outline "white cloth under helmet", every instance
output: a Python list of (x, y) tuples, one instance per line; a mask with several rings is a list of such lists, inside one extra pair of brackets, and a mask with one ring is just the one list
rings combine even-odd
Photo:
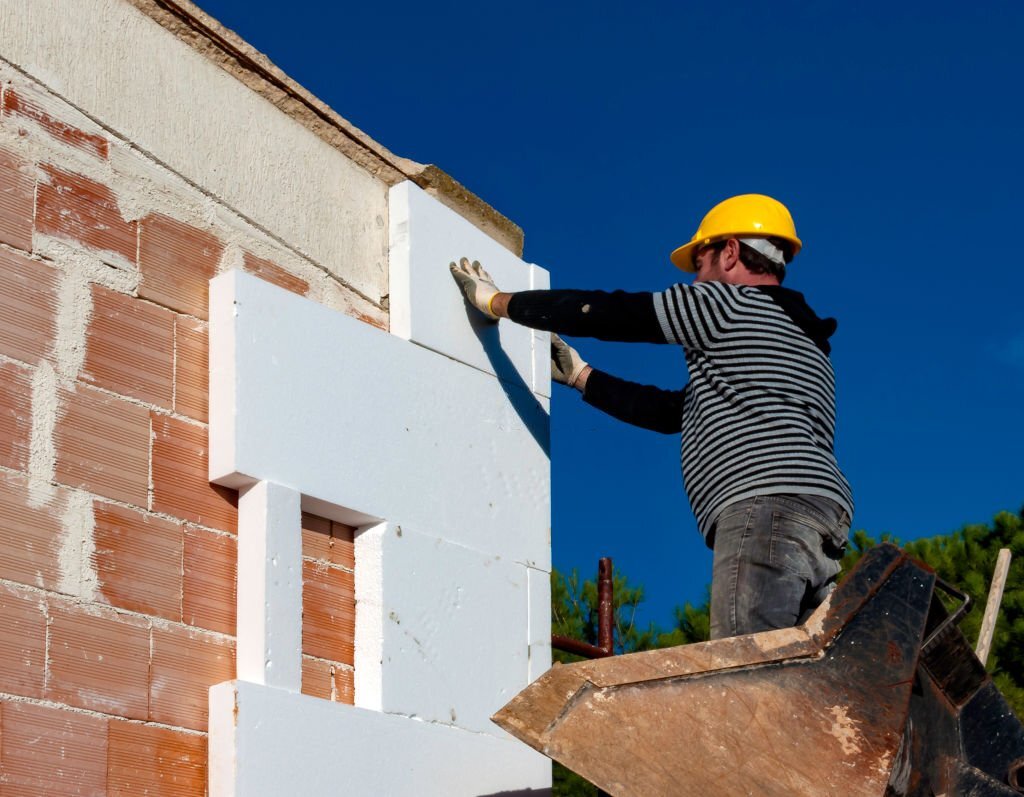
[(740, 238), (739, 241), (745, 244), (775, 263), (782, 266), (786, 265), (785, 257), (783, 251), (768, 240), (763, 238)]

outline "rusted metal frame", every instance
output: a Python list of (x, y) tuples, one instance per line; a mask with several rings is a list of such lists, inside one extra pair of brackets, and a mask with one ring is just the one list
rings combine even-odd
[(614, 655), (614, 599), (613, 566), (611, 558), (602, 556), (598, 564), (598, 645), (594, 645), (561, 635), (552, 635), (551, 642), (554, 648), (589, 659), (602, 658)]
[(590, 659), (602, 658), (614, 655), (609, 651), (603, 649), (603, 648), (568, 637), (557, 635), (552, 635), (551, 642), (553, 647), (568, 653)]
[(952, 597), (961, 601), (961, 605), (940, 623), (927, 637), (921, 644), (922, 649), (928, 648), (931, 642), (939, 637), (942, 632), (948, 627), (957, 625), (962, 617), (968, 612), (972, 604), (970, 596), (936, 576), (935, 585)]
[(1019, 792), (1024, 793), (1024, 758), (1020, 758), (1011, 764), (1008, 774), (1008, 782), (1010, 786)]
[[(596, 646), (568, 637), (552, 634), (552, 646), (565, 652), (591, 659), (614, 656), (614, 596), (613, 565), (610, 557), (602, 557), (598, 564), (598, 645)], [(606, 792), (598, 788), (598, 797), (612, 797)]]
[(613, 601), (614, 593), (612, 560), (608, 557), (604, 557), (599, 560), (598, 579), (598, 647), (611, 655), (614, 651), (614, 610)]

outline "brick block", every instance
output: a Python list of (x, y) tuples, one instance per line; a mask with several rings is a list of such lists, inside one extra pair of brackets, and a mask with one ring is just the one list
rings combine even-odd
[(44, 602), (39, 594), (15, 587), (0, 585), (0, 692), (29, 697), (41, 698), (43, 694), (45, 667), (46, 635), (46, 622)]
[(205, 737), (164, 728), (137, 724), (111, 719), (109, 726), (107, 765), (108, 797), (136, 797), (140, 795), (158, 795), (162, 797), (202, 797), (206, 789), (207, 754)]
[(0, 242), (25, 251), (31, 251), (35, 193), (35, 180), (19, 170), (19, 162), (16, 157), (4, 150), (0, 150)]
[(102, 598), (112, 605), (132, 611), (176, 621), (181, 621), (183, 532), (179, 524), (116, 505), (94, 502), (94, 559)]
[(0, 354), (34, 365), (51, 351), (55, 339), (58, 275), (55, 269), (12, 252), (0, 250)]
[(204, 319), (208, 318), (208, 282), (214, 275), (224, 247), (214, 235), (163, 215), (153, 214), (142, 219), (139, 249), (140, 284), (139, 295), (177, 311)]
[(248, 272), (264, 280), (302, 296), (308, 295), (309, 284), (304, 280), (290, 273), (271, 261), (257, 257), (249, 252), (244, 253), (243, 269)]
[(184, 576), (183, 621), (187, 624), (231, 635), (236, 632), (237, 539), (230, 536), (196, 528), (186, 528), (184, 543)]
[(174, 315), (165, 309), (99, 286), (92, 286), (93, 311), (88, 329), (86, 355), (81, 380), (123, 395), (171, 409), (173, 397), (174, 340)]
[(29, 439), (31, 431), (32, 394), (31, 375), (30, 370), (11, 363), (0, 363), (0, 466), (20, 471), (27, 471), (29, 452)]
[(0, 788), (4, 797), (38, 797), (42, 795), (81, 795), (91, 797), (101, 797), (106, 794), (107, 740), (108, 720), (54, 708), (22, 703), (5, 702), (2, 716), (3, 764)]
[(65, 171), (45, 163), (42, 168), (49, 178), (49, 183), (39, 183), (36, 216), (36, 228), (41, 233), (78, 242), (92, 249), (113, 254), (130, 263), (136, 263), (137, 237), (137, 222), (123, 219), (114, 194), (109, 188), (84, 176)]
[(56, 588), (60, 580), (59, 554), (62, 529), (57, 502), (45, 507), (30, 507), (27, 480), (4, 473), (0, 480), (0, 578), (51, 590)]
[(314, 658), (304, 655), (302, 661), (302, 685), (301, 690), (303, 694), (350, 705), (354, 705), (354, 673), (352, 668), (339, 663)]
[(177, 316), (175, 326), (175, 411), (206, 423), (208, 419), (209, 377), (209, 336), (206, 324), (183, 316)]
[(152, 470), (154, 511), (162, 512), (203, 525), (237, 533), (237, 491), (210, 484), (208, 478), (207, 430), (183, 421), (154, 413), (152, 417), (153, 431), (153, 453)]
[(208, 723), (208, 690), (211, 685), (234, 679), (235, 675), (235, 644), (233, 640), (183, 627), (158, 628), (154, 626), (150, 694), (150, 721), (197, 730), (206, 731)]
[(309, 560), (303, 560), (303, 613), (302, 646), (303, 652), (312, 656), (353, 665), (355, 615), (354, 575), (350, 572)]
[(33, 120), (43, 129), (56, 139), (103, 159), (107, 159), (109, 152), (109, 142), (102, 136), (87, 132), (52, 115), (38, 103), (8, 87), (4, 90), (3, 101), (3, 110), (4, 114)]
[(302, 514), (302, 556), (354, 570), (354, 528), (349, 526), (307, 513)]
[(54, 598), (50, 602), (49, 674), (46, 691), (46, 698), (69, 705), (133, 719), (147, 719), (150, 654), (150, 633), (148, 621)]
[(148, 500), (150, 427), (149, 411), (142, 407), (79, 384), (76, 391), (60, 390), (62, 413), (55, 431), (57, 460), (56, 477), (61, 483), (84, 488), (98, 495), (145, 507)]

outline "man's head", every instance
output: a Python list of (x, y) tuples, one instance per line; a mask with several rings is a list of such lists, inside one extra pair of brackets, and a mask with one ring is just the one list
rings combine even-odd
[(729, 238), (695, 248), (691, 256), (694, 270), (696, 274), (695, 282), (717, 281), (738, 284), (782, 284), (785, 278), (787, 262), (792, 259), (792, 246), (785, 240), (778, 238), (759, 239), (751, 238)]
[[(779, 284), (785, 276), (785, 267), (800, 250), (802, 243), (797, 236), (792, 217), (786, 207), (773, 198), (758, 194), (747, 194), (730, 198), (718, 204), (707, 213), (690, 241), (672, 252), (671, 259), (676, 266), (685, 271), (698, 273), (697, 281), (736, 281), (743, 274), (745, 284)], [(694, 258), (700, 253), (699, 264)]]

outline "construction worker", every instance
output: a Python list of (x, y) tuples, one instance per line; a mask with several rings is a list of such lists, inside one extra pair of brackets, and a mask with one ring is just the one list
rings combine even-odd
[(837, 327), (835, 319), (819, 319), (799, 292), (781, 287), (787, 265), (802, 248), (791, 215), (782, 203), (764, 195), (750, 194), (729, 198), (710, 210), (689, 242), (670, 253), (676, 267), (696, 275), (692, 284), (677, 284), (660, 293), (638, 293), (567, 290), (502, 293), (481, 265), (464, 259), (450, 268), (471, 305), (493, 321), (504, 318), (535, 329), (607, 340), (680, 344), (684, 348), (690, 380), (682, 391), (628, 382), (594, 368), (555, 334), (552, 338), (552, 378), (581, 392), (586, 402), (623, 421), (664, 433), (681, 433), (681, 463), (686, 490), (701, 533), (714, 554), (711, 597), (711, 637), (718, 638), (798, 625), (834, 588), (853, 513), (852, 493), (833, 453), (835, 401), (829, 339)]

